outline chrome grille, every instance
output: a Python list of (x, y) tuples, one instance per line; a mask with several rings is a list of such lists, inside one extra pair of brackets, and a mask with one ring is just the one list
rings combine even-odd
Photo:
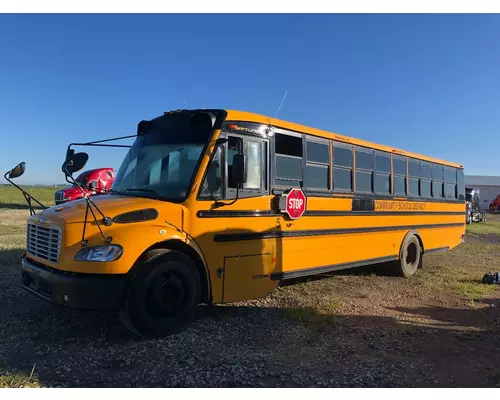
[(48, 226), (46, 227), (29, 222), (27, 226), (27, 252), (32, 255), (54, 263), (58, 263), (61, 243), (61, 229), (55, 225)]

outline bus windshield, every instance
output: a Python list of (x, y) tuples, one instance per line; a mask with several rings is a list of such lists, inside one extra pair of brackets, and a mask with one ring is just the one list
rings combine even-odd
[(181, 201), (187, 197), (193, 177), (196, 171), (199, 160), (212, 132), (212, 122), (208, 114), (168, 114), (153, 120), (147, 131), (138, 136), (121, 164), (112, 187), (113, 193), (175, 201)]

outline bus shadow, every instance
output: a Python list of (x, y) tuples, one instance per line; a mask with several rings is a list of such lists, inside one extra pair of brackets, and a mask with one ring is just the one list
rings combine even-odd
[(361, 276), (378, 276), (393, 277), (398, 275), (395, 271), (393, 262), (385, 262), (387, 263), (382, 263), (359, 267), (351, 268), (325, 273), (284, 280), (279, 286), (290, 286), (307, 282), (319, 281), (336, 277)]

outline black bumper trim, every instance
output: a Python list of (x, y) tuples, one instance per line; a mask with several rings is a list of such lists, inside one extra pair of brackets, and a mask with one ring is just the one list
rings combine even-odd
[(124, 275), (117, 275), (116, 277), (104, 276), (100, 276), (97, 274), (68, 274), (61, 271), (41, 267), (30, 262), (29, 260), (23, 259), (21, 267), (22, 281), (22, 287), (27, 291), (51, 303), (65, 307), (75, 309), (99, 311), (118, 311), (121, 307), (126, 293), (127, 283)]

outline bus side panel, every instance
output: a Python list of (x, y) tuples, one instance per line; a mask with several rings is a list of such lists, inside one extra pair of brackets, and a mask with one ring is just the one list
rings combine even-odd
[(465, 233), (465, 229), (461, 227), (448, 227), (450, 228), (432, 229), (420, 229), (419, 232), (420, 235), (424, 244), (424, 251), (440, 250), (446, 248), (450, 250), (454, 248), (459, 245), (462, 241), (462, 237)]
[[(275, 241), (262, 237), (271, 231), (273, 220), (276, 227), (276, 217), (257, 217), (250, 215), (241, 216), (241, 212), (264, 210), (270, 211), (271, 196), (266, 197), (241, 198), (233, 204), (213, 210), (211, 202), (198, 202), (195, 210), (191, 216), (191, 234), (201, 249), (207, 262), (210, 275), (212, 298), (213, 303), (219, 303), (223, 301), (223, 292), (231, 293), (224, 297), (236, 298), (235, 293), (242, 289), (242, 284), (247, 294), (253, 298), (261, 296), (250, 294), (254, 291), (267, 294), (267, 289), (262, 289), (262, 275), (270, 274), (276, 271)], [(235, 268), (239, 261), (241, 267)], [(230, 269), (226, 277), (226, 268)]]
[(276, 287), (278, 282), (270, 279), (271, 275), (274, 271), (272, 265), (271, 258), (274, 255), (268, 254), (253, 255), (230, 257), (226, 257), (224, 268), (224, 279), (223, 302), (231, 302), (242, 301), (264, 297), (273, 291)]
[[(413, 229), (418, 231), (423, 242), (424, 249), (453, 248), (461, 242), (464, 231), (464, 216), (457, 214), (431, 214), (427, 215), (406, 213), (399, 215), (378, 215), (360, 216), (353, 213), (352, 215), (327, 217), (307, 216), (295, 221), (286, 221), (285, 217), (281, 223), (282, 237), (276, 240), (277, 258), (282, 264), (279, 269), (285, 272), (349, 263), (368, 262), (379, 258), (381, 262), (388, 258), (399, 257), (400, 246), (406, 233)], [(313, 200), (309, 204), (314, 206)], [(434, 226), (426, 229), (425, 226)]]

